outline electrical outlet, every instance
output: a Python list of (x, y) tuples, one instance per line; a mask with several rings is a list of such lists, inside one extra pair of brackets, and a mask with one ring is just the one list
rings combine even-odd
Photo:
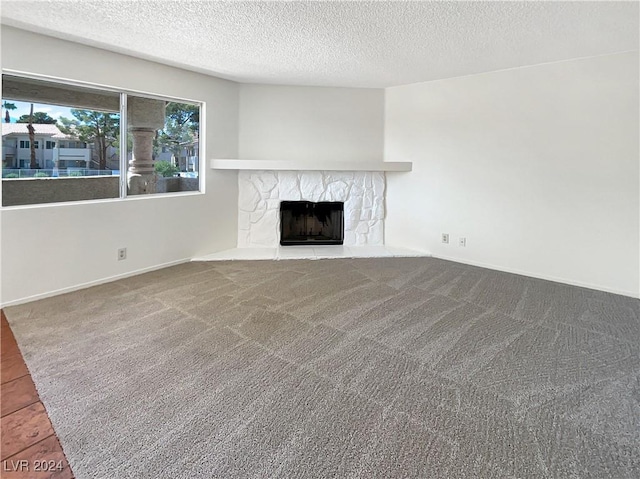
[(466, 247), (466, 238), (464, 237), (460, 237), (459, 240), (459, 246), (462, 247)]
[(117, 250), (117, 257), (119, 261), (121, 260), (125, 260), (127, 256), (127, 249), (125, 248), (121, 248)]
[(442, 243), (448, 244), (449, 242), (449, 234), (445, 233), (443, 233), (442, 236)]

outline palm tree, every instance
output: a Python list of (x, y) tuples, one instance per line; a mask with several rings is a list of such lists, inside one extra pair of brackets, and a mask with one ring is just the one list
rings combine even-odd
[(15, 104), (4, 101), (2, 106), (5, 108), (5, 123), (10, 123), (10, 116), (9, 111), (12, 110), (16, 110), (17, 108)]
[(29, 133), (30, 145), (30, 169), (35, 169), (39, 167), (36, 161), (35, 144), (35, 130), (32, 124), (33, 120), (33, 110), (34, 106), (31, 103), (29, 123), (27, 127)]

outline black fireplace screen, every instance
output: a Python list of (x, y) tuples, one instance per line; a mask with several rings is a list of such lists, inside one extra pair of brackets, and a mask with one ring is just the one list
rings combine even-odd
[(315, 203), (307, 201), (282, 201), (280, 205), (281, 235), (280, 245), (296, 245), (315, 244), (338, 245), (343, 244), (344, 228), (344, 222), (343, 218), (344, 208), (344, 202), (321, 202)]

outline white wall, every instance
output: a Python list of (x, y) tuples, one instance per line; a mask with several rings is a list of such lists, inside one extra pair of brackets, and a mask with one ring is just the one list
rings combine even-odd
[[(387, 161), (414, 161), (414, 172), (387, 174), (386, 243), (429, 250), (437, 256), (639, 296), (640, 230), (638, 143), (638, 56), (635, 52), (378, 90), (368, 89), (243, 85), (2, 26), (2, 67), (125, 88), (206, 101), (206, 166), (210, 157), (305, 161), (324, 160), (374, 161), (384, 154)], [(205, 168), (207, 194), (198, 196), (142, 199), (8, 209), (1, 210), (2, 304), (10, 303), (236, 246), (237, 209), (218, 206), (237, 203), (237, 173)], [(116, 248), (128, 247), (128, 260), (116, 262)], [(451, 234), (450, 246), (439, 243), (442, 232)], [(467, 236), (467, 248), (456, 246), (459, 236)]]
[[(2, 304), (6, 304), (157, 266), (182, 260), (235, 246), (237, 238), (237, 173), (230, 171), (213, 171), (208, 168), (208, 157), (234, 157), (237, 153), (238, 87), (235, 83), (77, 44), (63, 41), (3, 26), (2, 31), (2, 68), (47, 75), (154, 93), (206, 101), (206, 156), (200, 160), (205, 164), (206, 194), (180, 197), (151, 197), (95, 203), (71, 203), (59, 206), (42, 206), (2, 210)], [(124, 261), (116, 261), (116, 249), (127, 246), (129, 257)]]
[[(639, 292), (639, 144), (638, 51), (391, 88), (386, 90), (385, 151), (386, 161), (414, 161), (413, 172), (388, 174), (386, 243), (430, 250), (435, 256), (637, 296)], [(441, 232), (451, 234), (450, 245), (440, 243)], [(467, 237), (467, 248), (458, 247), (458, 237)]]
[(239, 159), (266, 160), (312, 161), (319, 160), (346, 161), (381, 161), (383, 156), (384, 90), (374, 89), (260, 85), (250, 84), (240, 84)]

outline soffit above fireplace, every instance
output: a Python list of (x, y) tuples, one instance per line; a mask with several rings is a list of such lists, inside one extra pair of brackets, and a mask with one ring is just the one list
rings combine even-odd
[(405, 172), (412, 170), (412, 162), (392, 162), (374, 161), (370, 162), (354, 161), (333, 161), (301, 162), (282, 160), (253, 160), (231, 159), (212, 159), (210, 165), (212, 169), (241, 170), (282, 171), (389, 171)]

